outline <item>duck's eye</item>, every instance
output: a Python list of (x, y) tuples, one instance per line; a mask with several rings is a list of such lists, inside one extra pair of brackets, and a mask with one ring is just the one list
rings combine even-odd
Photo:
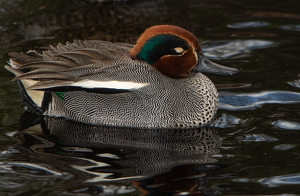
[(174, 49), (177, 54), (179, 54), (183, 53), (184, 49), (180, 47), (177, 47), (175, 48)]

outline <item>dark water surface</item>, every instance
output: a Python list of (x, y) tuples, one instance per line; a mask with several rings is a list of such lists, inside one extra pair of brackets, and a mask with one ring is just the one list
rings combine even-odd
[[(0, 195), (202, 195), (300, 195), (300, 19), (300, 4), (297, 0), (276, 1), (264, 0), (232, 1), (203, 1), (199, 0), (179, 1), (147, 1), (143, 0), (107, 2), (75, 0), (0, 0), (0, 130)], [(233, 76), (222, 76), (207, 74), (219, 89), (220, 105), (218, 113), (218, 123), (212, 128), (173, 131), (120, 129), (109, 127), (96, 127), (54, 118), (43, 118), (24, 112), (23, 105), (16, 82), (9, 82), (14, 76), (3, 68), (8, 59), (8, 51), (27, 51), (15, 45), (37, 46), (39, 47), (77, 39), (96, 39), (134, 43), (144, 29), (155, 24), (175, 24), (190, 30), (199, 38), (206, 56), (218, 63), (238, 68), (241, 73)]]

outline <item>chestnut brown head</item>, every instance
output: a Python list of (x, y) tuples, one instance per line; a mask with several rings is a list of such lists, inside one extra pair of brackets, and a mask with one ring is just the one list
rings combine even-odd
[[(130, 54), (132, 58), (143, 60), (151, 65), (163, 74), (171, 78), (178, 79), (188, 77), (190, 76), (191, 72), (205, 71), (220, 74), (226, 74), (231, 75), (238, 72), (235, 68), (228, 68), (217, 64), (210, 61), (204, 57), (198, 39), (190, 32), (177, 26), (167, 25), (158, 25), (149, 28), (140, 36), (135, 47), (131, 49)], [(213, 68), (208, 67), (211, 64)]]

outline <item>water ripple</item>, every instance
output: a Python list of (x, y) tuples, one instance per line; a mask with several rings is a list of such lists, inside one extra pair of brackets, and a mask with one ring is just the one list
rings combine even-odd
[(284, 25), (280, 27), (283, 29), (293, 31), (300, 31), (300, 24), (296, 24), (298, 25)]
[(283, 120), (279, 120), (272, 123), (272, 125), (273, 125), (280, 128), (284, 129), (295, 130), (300, 130), (300, 123), (287, 121)]
[(240, 57), (244, 57), (244, 55), (248, 54), (252, 51), (250, 50), (265, 48), (274, 45), (274, 42), (265, 40), (252, 39), (254, 40), (240, 40), (230, 41), (228, 42), (224, 41), (209, 43), (209, 46), (203, 48), (204, 55), (209, 58), (212, 59), (216, 60), (227, 59), (234, 57), (236, 58)]
[(233, 110), (247, 110), (256, 108), (260, 107), (265, 104), (288, 104), (299, 103), (300, 101), (300, 93), (285, 91), (263, 91), (265, 92), (253, 93), (240, 93), (220, 92), (219, 94), (219, 98), (220, 102), (219, 107), (220, 109)]
[(258, 181), (259, 182), (264, 185), (268, 185), (270, 187), (276, 187), (282, 185), (300, 185), (300, 173), (295, 173), (297, 174), (293, 174), (278, 176), (276, 176), (268, 178), (264, 178)]
[(267, 22), (257, 21), (249, 21), (247, 22), (240, 22), (229, 24), (228, 23), (227, 27), (236, 29), (245, 28), (253, 28), (267, 26), (271, 25)]
[(24, 173), (32, 175), (45, 176), (54, 176), (59, 177), (63, 176), (63, 174), (59, 172), (57, 172), (48, 168), (37, 164), (27, 163), (22, 163), (12, 162), (8, 163), (4, 162), (0, 162), (0, 173), (6, 173), (10, 172), (15, 173), (13, 172), (20, 173)]
[(294, 87), (300, 88), (300, 80), (295, 80), (287, 83)]
[(246, 135), (237, 137), (237, 139), (241, 140), (245, 142), (271, 142), (278, 141), (278, 139), (264, 134), (248, 134)]
[(133, 193), (137, 189), (129, 186), (119, 185), (98, 185), (96, 186), (91, 186), (83, 188), (72, 190), (71, 189), (70, 193), (78, 194), (89, 195), (115, 195), (128, 194)]
[(242, 122), (242, 119), (223, 113), (221, 117), (217, 120), (215, 127), (224, 128), (234, 127)]
[(296, 145), (290, 144), (281, 144), (279, 145), (274, 147), (274, 149), (281, 151), (285, 151), (293, 148), (297, 146)]

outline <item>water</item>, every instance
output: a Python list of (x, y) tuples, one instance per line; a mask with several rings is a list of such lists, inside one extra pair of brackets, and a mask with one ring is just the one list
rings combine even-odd
[(219, 63), (240, 69), (240, 74), (232, 76), (222, 76), (207, 74), (217, 86), (220, 94), (220, 108), (218, 112), (218, 121), (214, 128), (207, 128), (177, 131), (116, 129), (84, 125), (60, 119), (44, 118), (23, 112), (24, 105), (15, 82), (9, 82), (14, 77), (0, 66), (0, 126), (0, 195), (201, 195), (294, 195), (300, 194), (300, 151), (299, 147), (300, 137), (300, 58), (299, 54), (300, 44), (300, 2), (291, 0), (281, 1), (254, 0), (250, 1), (206, 1), (195, 0), (185, 1), (110, 1), (102, 2), (98, 1), (64, 0), (1, 0), (0, 5), (0, 64), (4, 65), (8, 59), (7, 53), (11, 51), (27, 51), (16, 45), (36, 46), (40, 47), (76, 39), (96, 39), (134, 43), (140, 34), (147, 27), (158, 24), (173, 24), (181, 26), (191, 31), (199, 38), (206, 56)]

